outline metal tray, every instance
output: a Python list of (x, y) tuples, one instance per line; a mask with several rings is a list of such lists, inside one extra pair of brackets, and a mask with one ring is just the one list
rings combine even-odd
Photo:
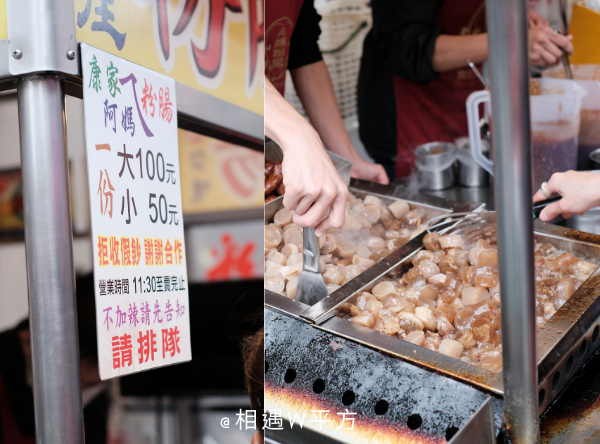
[[(363, 288), (365, 283), (369, 283), (385, 274), (402, 258), (421, 247), (422, 241), (413, 242), (417, 239), (422, 239), (422, 234), (383, 259), (324, 299), (313, 307), (298, 303), (290, 304), (290, 299), (265, 289), (265, 305), (275, 311), (300, 319), (304, 319), (308, 322), (315, 322), (323, 319), (322, 314), (329, 311), (334, 307), (338, 305), (337, 300), (344, 299)], [(482, 210), (486, 205), (478, 202), (470, 202), (462, 204), (449, 200), (418, 193), (412, 193), (403, 186), (383, 185), (355, 179), (351, 179), (349, 190), (357, 196), (375, 195), (387, 204), (400, 199), (406, 200), (412, 208), (418, 208), (424, 210), (427, 219), (435, 216), (457, 212)], [(276, 199), (265, 205), (265, 221), (271, 221), (275, 213), (283, 207), (282, 199)], [(333, 312), (327, 316), (333, 316)]]
[[(317, 328), (385, 352), (417, 364), (471, 383), (498, 395), (503, 395), (503, 372), (495, 373), (407, 342), (352, 323), (343, 318), (346, 314), (338, 311), (337, 307), (345, 302), (353, 302), (362, 291), (369, 291), (382, 279), (397, 276), (412, 267), (412, 258), (422, 247), (424, 232), (396, 252), (398, 256), (405, 255), (378, 276), (372, 275), (370, 280), (365, 278), (369, 270), (357, 278), (353, 293), (338, 291), (301, 314), (315, 323)], [(552, 402), (584, 362), (600, 346), (600, 298), (600, 268), (596, 270), (587, 280), (540, 330), (537, 336), (537, 349), (540, 415)], [(534, 236), (536, 240), (550, 243), (581, 258), (600, 262), (600, 246), (594, 243), (576, 240), (572, 230), (536, 221), (534, 225)]]

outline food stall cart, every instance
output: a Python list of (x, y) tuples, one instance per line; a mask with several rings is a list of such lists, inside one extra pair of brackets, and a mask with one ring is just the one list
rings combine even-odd
[[(242, 7), (226, 11), (224, 3), (208, 5), (215, 10), (201, 15), (201, 7), (174, 10), (164, 2), (93, 2), (89, 0), (37, 0), (22, 2), (9, 0), (0, 3), (0, 91), (17, 90), (18, 98), (28, 283), (33, 361), (33, 381), (37, 438), (38, 442), (84, 443), (76, 314), (72, 241), (73, 237), (66, 130), (65, 95), (84, 98), (80, 46), (83, 42), (175, 79), (178, 123), (181, 128), (259, 151), (263, 148), (262, 47), (263, 32), (256, 2), (243, 2)], [(256, 217), (256, 211), (251, 208), (230, 212), (210, 213), (207, 219), (221, 221)], [(196, 37), (195, 27), (204, 27), (204, 38)], [(202, 215), (196, 215), (195, 221), (202, 221)], [(243, 64), (243, 69), (236, 68), (236, 63)]]
[[(346, 302), (354, 302), (362, 290), (371, 291), (383, 278), (407, 270), (414, 254), (424, 247), (422, 233), (311, 307), (268, 291), (265, 296), (266, 356), (265, 404), (268, 411), (279, 410), (288, 421), (283, 430), (266, 430), (267, 442), (408, 442), (500, 442), (529, 443), (540, 442), (540, 416), (546, 412), (541, 421), (543, 442), (583, 442), (599, 428), (595, 416), (598, 390), (583, 381), (597, 366), (599, 319), (597, 270), (536, 334), (535, 286), (532, 247), (534, 239), (558, 244), (564, 250), (582, 254), (598, 263), (598, 238), (568, 229), (531, 221), (531, 181), (529, 87), (527, 47), (527, 2), (516, 1), (486, 2), (490, 49), (490, 71), (492, 82), (492, 99), (495, 195), (490, 189), (453, 189), (427, 196), (411, 194), (405, 186), (389, 187), (352, 181), (350, 191), (375, 195), (387, 206), (395, 199), (405, 199), (412, 206), (427, 205), (429, 218), (434, 211), (445, 214), (482, 208), (472, 202), (485, 202), (495, 209), (502, 298), (502, 373), (493, 373), (458, 361), (348, 322)], [(575, 417), (583, 412), (585, 424), (578, 428)], [(353, 415), (353, 430), (345, 430), (348, 415)], [(587, 399), (577, 399), (576, 391), (585, 388)], [(590, 365), (576, 373), (593, 354)], [(297, 424), (306, 412), (304, 428)]]

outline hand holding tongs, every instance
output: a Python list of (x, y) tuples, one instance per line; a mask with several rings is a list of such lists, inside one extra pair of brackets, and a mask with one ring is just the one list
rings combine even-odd
[(313, 305), (329, 295), (322, 276), (320, 272), (320, 251), (315, 232), (315, 228), (311, 227), (307, 228), (303, 228), (303, 268), (298, 281), (294, 299), (308, 305)]

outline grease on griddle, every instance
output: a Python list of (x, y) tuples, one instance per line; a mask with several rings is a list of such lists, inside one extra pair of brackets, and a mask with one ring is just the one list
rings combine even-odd
[(335, 338), (337, 339), (332, 340), (329, 344), (332, 348), (334, 352), (340, 349), (343, 349), (344, 347), (340, 338)]
[[(540, 427), (541, 443), (546, 444), (557, 442), (565, 442), (569, 435), (575, 431), (575, 427), (580, 428), (587, 421), (590, 425), (600, 414), (600, 377), (600, 351), (597, 351), (576, 375), (558, 398), (546, 411), (540, 420)], [(591, 440), (592, 436), (587, 442), (598, 442)]]
[(586, 242), (592, 243), (600, 245), (600, 235), (584, 232), (579, 231), (572, 229), (567, 229), (565, 233), (561, 233), (566, 237), (570, 239)]

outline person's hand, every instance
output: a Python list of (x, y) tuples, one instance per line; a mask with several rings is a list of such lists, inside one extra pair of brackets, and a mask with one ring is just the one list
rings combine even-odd
[(365, 161), (361, 159), (357, 159), (352, 161), (351, 173), (351, 177), (364, 180), (376, 182), (383, 184), (388, 184), (389, 180), (385, 170), (382, 165), (377, 164)]
[[(283, 203), (285, 208), (293, 212), (293, 221), (301, 227), (316, 227), (316, 232), (319, 236), (331, 228), (341, 227), (344, 223), (346, 202), (348, 190), (323, 147), (320, 137), (314, 129), (282, 96), (266, 78), (265, 81), (265, 134), (280, 146), (284, 154), (282, 165), (283, 181), (285, 188)], [(328, 210), (329, 214), (323, 219)]]
[(549, 23), (541, 16), (536, 12), (534, 10), (530, 10), (528, 14), (529, 20), (529, 24), (530, 28), (542, 26), (549, 26)]
[[(307, 122), (305, 127), (299, 133), (282, 142), (281, 146), (284, 153), (282, 168), (285, 191), (283, 202), (286, 209), (293, 211), (293, 220), (299, 227), (316, 227), (316, 234), (321, 235), (331, 228), (339, 227), (343, 225), (345, 217), (345, 208), (348, 190), (324, 149), (318, 134)], [(329, 214), (324, 220), (323, 217), (330, 208)]]
[(557, 33), (547, 26), (537, 26), (529, 29), (529, 55), (530, 61), (533, 65), (543, 67), (555, 65), (560, 59), (563, 50), (569, 55), (573, 53), (572, 36), (565, 36)]
[[(565, 173), (557, 173), (553, 174), (545, 187), (548, 194), (558, 194), (563, 197), (558, 201), (549, 205), (541, 211), (540, 218), (543, 221), (549, 221), (560, 215), (566, 218), (570, 218), (574, 214), (582, 215), (592, 208), (600, 204), (600, 174), (596, 173), (584, 172), (568, 171)], [(548, 199), (539, 189), (533, 197), (533, 203)]]

